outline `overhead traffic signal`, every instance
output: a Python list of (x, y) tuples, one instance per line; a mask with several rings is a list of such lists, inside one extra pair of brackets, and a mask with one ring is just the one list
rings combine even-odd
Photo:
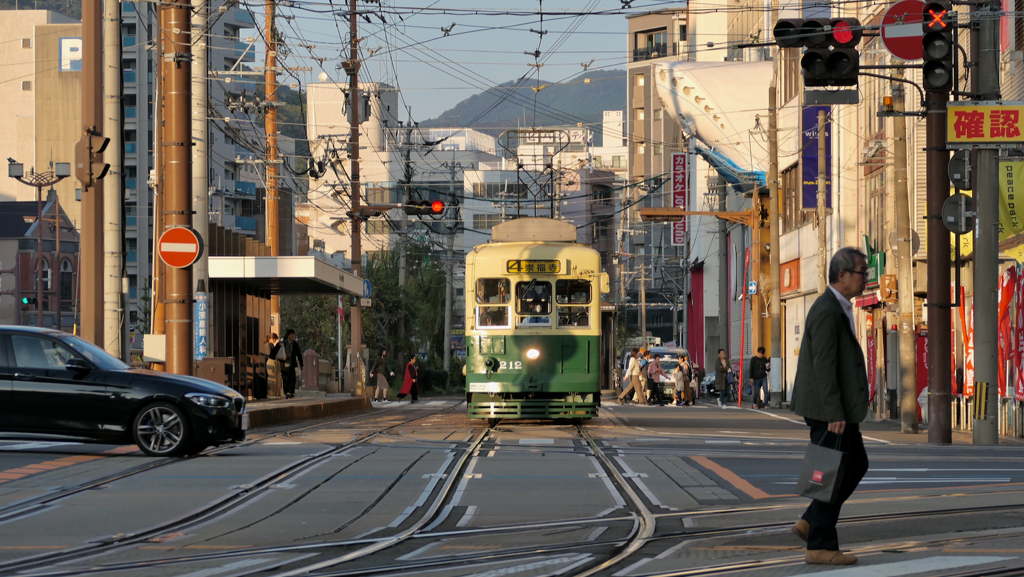
[(922, 77), (925, 90), (935, 92), (943, 92), (951, 90), (953, 83), (953, 53), (955, 49), (953, 35), (955, 27), (955, 14), (950, 3), (943, 1), (931, 1), (924, 4), (922, 16), (923, 38), (923, 66)]
[(773, 30), (777, 45), (784, 48), (804, 47), (806, 49), (801, 59), (801, 65), (805, 87), (856, 86), (859, 72), (859, 53), (856, 48), (861, 39), (863, 28), (859, 20), (852, 18), (812, 18), (808, 19), (779, 19)]
[(22, 297), (20, 302), (24, 305), (34, 305), (38, 303), (38, 301), (36, 297)]
[(403, 207), (407, 214), (418, 216), (425, 215), (438, 216), (444, 213), (445, 209), (445, 203), (440, 200), (413, 200)]
[(102, 155), (110, 141), (110, 138), (103, 137), (101, 133), (93, 129), (89, 129), (75, 146), (75, 157), (76, 177), (82, 184), (84, 188), (92, 187), (96, 180), (102, 179), (109, 172), (110, 165), (102, 162)]

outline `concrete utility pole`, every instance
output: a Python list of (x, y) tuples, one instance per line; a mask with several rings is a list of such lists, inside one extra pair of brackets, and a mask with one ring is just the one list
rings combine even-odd
[[(983, 321), (975, 323), (975, 395), (984, 394), (986, 399), (976, 398), (975, 403), (984, 402), (985, 411), (974, 420), (973, 444), (999, 445), (998, 424), (999, 401), (998, 392), (998, 330), (996, 320), (998, 312), (998, 243), (999, 221), (998, 150), (989, 148), (978, 150), (975, 196), (976, 207), (975, 230), (974, 305), (976, 318)], [(1000, 99), (999, 67), (1000, 49), (1000, 3), (989, 2), (973, 13), (981, 25), (971, 29), (971, 34), (979, 37), (980, 50), (973, 54), (978, 63), (977, 86), (973, 92), (980, 93), (980, 100), (995, 101)], [(942, 442), (951, 443), (950, 398), (950, 379), (946, 378), (943, 397), (935, 398), (935, 389), (930, 389), (929, 416), (941, 420), (945, 436)], [(931, 408), (933, 403), (946, 411), (941, 415)], [(933, 442), (930, 428), (928, 441)], [(939, 214), (931, 209), (929, 214)], [(949, 315), (937, 315), (948, 319)]]
[[(720, 337), (719, 342), (719, 348), (725, 350), (728, 356), (730, 352), (729, 342), (730, 338), (729, 329), (729, 272), (728, 265), (729, 247), (727, 227), (728, 223), (724, 218), (718, 218), (719, 254), (719, 307), (718, 324)], [(711, 179), (719, 194), (719, 211), (723, 213), (727, 211), (727, 184), (722, 176), (716, 176)], [(717, 351), (706, 351), (712, 354), (717, 358)]]
[(772, 370), (769, 374), (770, 378), (771, 404), (772, 408), (781, 408), (782, 402), (783, 362), (781, 308), (781, 282), (780, 205), (778, 162), (777, 97), (777, 87), (773, 83), (769, 89), (769, 117), (768, 121), (770, 169), (769, 174), (769, 199), (770, 242), (771, 250), (769, 254), (770, 262), (771, 293), (770, 302), (770, 347), (769, 352)]
[(819, 253), (818, 258), (818, 294), (823, 295), (827, 287), (827, 277), (828, 273), (826, 223), (827, 212), (826, 208), (827, 188), (826, 156), (827, 152), (826, 141), (826, 114), (824, 110), (819, 109), (817, 119), (818, 170), (817, 183), (817, 236)]
[(640, 295), (640, 323), (643, 342), (645, 347), (648, 345), (646, 326), (646, 318), (647, 314), (646, 307), (646, 289), (647, 287), (646, 264), (641, 266), (640, 287), (639, 291)]
[[(279, 257), (279, 218), (278, 145), (277, 78), (276, 74), (277, 38), (275, 18), (276, 0), (266, 0), (266, 26), (265, 30), (266, 52), (265, 91), (265, 127), (267, 151), (266, 164), (266, 240), (271, 256)], [(284, 329), (281, 325), (280, 312), (280, 296), (271, 295), (271, 310), (272, 326), (284, 338)]]
[[(104, 212), (103, 181), (94, 178), (91, 183), (83, 181), (81, 208), (82, 213), (80, 270), (81, 274), (81, 336), (86, 340), (100, 347), (105, 347), (104, 330), (104, 290), (103, 273), (104, 239), (103, 234)], [(100, 9), (100, 0), (82, 0), (82, 36), (83, 46), (82, 69), (82, 134), (97, 133), (102, 129), (103, 108), (102, 49), (102, 13)]]
[[(443, 367), (447, 375), (450, 368), (451, 354), (451, 342), (454, 272), (454, 240), (456, 227), (447, 214), (444, 221), (448, 234), (446, 241), (446, 279), (445, 302), (444, 342)], [(460, 164), (453, 161), (450, 166), (450, 200), (455, 199), (455, 177), (457, 168), (461, 168)], [(454, 210), (446, 206), (446, 211)]]
[[(912, 243), (910, 223), (910, 202), (907, 175), (907, 137), (905, 109), (905, 91), (902, 84), (893, 81), (892, 88), (894, 111), (894, 156), (895, 212), (897, 247), (899, 357), (900, 367), (899, 373), (901, 394), (901, 431), (905, 433), (918, 433), (918, 425), (916, 405), (916, 370), (914, 320), (914, 302), (912, 272)], [(896, 78), (903, 78), (903, 68), (896, 70)]]
[[(349, 142), (351, 163), (350, 172), (350, 187), (352, 216), (351, 229), (351, 265), (353, 274), (362, 278), (361, 253), (361, 227), (362, 219), (359, 214), (360, 199), (359, 146), (359, 107), (360, 103), (358, 77), (360, 62), (358, 52), (357, 0), (350, 0), (349, 22), (350, 26), (350, 59), (342, 64), (349, 77), (349, 99), (351, 134)], [(351, 355), (350, 376), (352, 383), (358, 383), (362, 376), (361, 349), (362, 341), (361, 306), (355, 298), (350, 310)]]
[[(208, 32), (207, 25), (209, 8), (207, 0), (192, 0), (192, 21), (193, 53), (191, 119), (192, 141), (192, 190), (193, 226), (197, 235), (209, 245), (209, 124), (207, 120), (208, 114)], [(204, 250), (193, 266), (194, 289), (196, 293), (206, 293), (209, 289), (208, 250)], [(215, 318), (208, 314), (207, 319)], [(212, 334), (208, 326), (208, 334)]]
[[(165, 167), (164, 208), (166, 228), (180, 227), (192, 228), (192, 208), (191, 187), (192, 181), (191, 124), (190, 120), (192, 55), (191, 50), (191, 6), (189, 0), (171, 0), (159, 8), (166, 13), (166, 27), (160, 31), (163, 36), (164, 88), (166, 117), (163, 134), (163, 159)], [(194, 347), (192, 267), (183, 268), (165, 267), (166, 323), (166, 371), (175, 374), (191, 375), (193, 371)]]
[(127, 296), (121, 291), (123, 242), (122, 237), (122, 206), (124, 194), (123, 165), (122, 159), (123, 151), (121, 131), (121, 61), (120, 2), (107, 0), (104, 4), (104, 39), (103, 68), (104, 88), (102, 133), (109, 138), (107, 161), (111, 165), (103, 195), (104, 217), (102, 221), (104, 244), (103, 279), (104, 327), (104, 349), (113, 356), (124, 359), (128, 349), (124, 346), (123, 331), (125, 327)]
[[(163, 58), (164, 50), (163, 35), (161, 31), (155, 38), (157, 76), (154, 97), (155, 118), (154, 127), (154, 166), (155, 170), (153, 210), (154, 220), (152, 238), (152, 278), (151, 287), (152, 335), (164, 335), (166, 326), (164, 287), (164, 275), (166, 267), (158, 254), (158, 241), (164, 230), (163, 200), (164, 192), (164, 155), (162, 146), (164, 131), (163, 127), (166, 116), (166, 110), (164, 106), (164, 79), (167, 67)], [(159, 31), (167, 29), (166, 11), (158, 8), (157, 13)], [(163, 363), (152, 363), (152, 369), (156, 371), (164, 371), (167, 366)]]

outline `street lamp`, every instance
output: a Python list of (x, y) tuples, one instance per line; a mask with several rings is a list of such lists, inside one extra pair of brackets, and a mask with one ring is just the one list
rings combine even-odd
[[(43, 243), (42, 232), (42, 188), (52, 186), (71, 175), (70, 163), (56, 163), (53, 170), (41, 172), (36, 172), (30, 168), (28, 175), (24, 175), (24, 168), (22, 164), (17, 162), (12, 158), (8, 158), (9, 166), (9, 177), (13, 178), (24, 184), (34, 187), (37, 191), (37, 249), (36, 272), (36, 288), (37, 326), (43, 327), (42, 302), (43, 304), (42, 291), (43, 280), (42, 275), (42, 247)], [(60, 227), (58, 223), (56, 235), (60, 236)], [(59, 313), (58, 305), (58, 328), (60, 328)], [(50, 270), (55, 270), (53, 265)]]

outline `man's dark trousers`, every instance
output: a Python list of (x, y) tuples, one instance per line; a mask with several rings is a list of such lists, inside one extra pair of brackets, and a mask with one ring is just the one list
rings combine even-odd
[[(810, 524), (807, 549), (837, 551), (839, 547), (836, 527), (843, 503), (850, 497), (867, 471), (869, 466), (868, 459), (858, 424), (847, 423), (844, 434), (840, 438), (839, 450), (847, 454), (845, 469), (836, 501), (830, 504), (814, 499), (801, 518)], [(805, 418), (806, 423), (811, 427), (810, 436), (811, 443), (819, 444), (834, 449), (836, 442), (836, 434), (828, 432), (828, 422)]]

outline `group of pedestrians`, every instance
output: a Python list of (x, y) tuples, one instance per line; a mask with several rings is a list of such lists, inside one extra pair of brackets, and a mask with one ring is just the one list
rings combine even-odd
[(302, 352), (297, 341), (296, 330), (288, 329), (283, 340), (278, 337), (277, 333), (271, 333), (266, 336), (263, 347), (268, 374), (270, 374), (269, 362), (274, 361), (282, 382), (285, 399), (294, 397), (298, 378), (298, 373), (303, 366)]
[[(371, 381), (375, 381), (375, 391), (371, 402), (386, 403), (390, 402), (387, 397), (390, 386), (388, 380), (389, 376), (393, 378), (395, 374), (388, 364), (386, 349), (382, 349), (379, 354), (370, 372)], [(416, 365), (416, 353), (410, 353), (405, 368), (402, 387), (396, 399), (401, 400), (410, 395), (410, 403), (418, 402), (419, 385), (418, 380), (418, 369)]]

